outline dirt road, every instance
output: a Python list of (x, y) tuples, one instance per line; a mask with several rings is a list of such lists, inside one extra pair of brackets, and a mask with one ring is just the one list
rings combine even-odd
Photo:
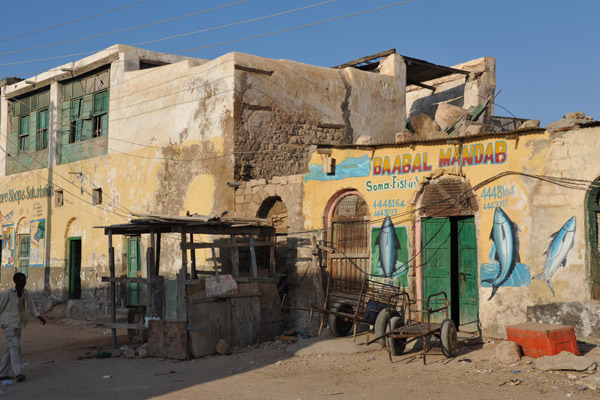
[[(351, 338), (338, 339), (324, 338), (299, 339), (295, 344), (276, 341), (227, 356), (216, 356), (184, 362), (153, 358), (135, 359), (122, 357), (98, 359), (89, 357), (99, 350), (110, 350), (110, 331), (92, 326), (70, 326), (52, 319), (45, 327), (33, 320), (24, 330), (22, 343), (27, 381), (0, 389), (4, 392), (2, 396), (23, 399), (55, 399), (74, 398), (97, 399), (293, 399), (441, 399), (448, 398), (475, 399), (541, 399), (596, 398), (600, 393), (576, 384), (576, 380), (588, 374), (572, 372), (541, 372), (524, 362), (511, 366), (497, 365), (494, 356), (494, 344), (461, 347), (461, 354), (456, 359), (447, 359), (435, 347), (428, 357), (428, 364), (424, 366), (416, 351), (410, 351), (390, 362), (387, 353), (376, 346), (366, 347), (364, 335), (354, 343)], [(586, 356), (600, 363), (600, 351), (595, 346), (588, 346)], [(120, 336), (120, 344), (125, 344), (125, 338)], [(4, 347), (3, 336), (0, 345)]]

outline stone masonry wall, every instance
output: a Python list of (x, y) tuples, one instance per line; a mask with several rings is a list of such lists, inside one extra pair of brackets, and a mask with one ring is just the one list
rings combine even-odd
[[(236, 189), (235, 202), (235, 215), (239, 217), (256, 217), (262, 204), (272, 198), (280, 198), (287, 210), (287, 229), (288, 235), (277, 238), (285, 248), (285, 260), (282, 266), (280, 262), (277, 266), (278, 273), (283, 274), (281, 283), (285, 283), (282, 292), (287, 293), (286, 300), (286, 305), (294, 307), (307, 307), (315, 303), (316, 295), (312, 271), (312, 251), (310, 238), (311, 232), (303, 232), (304, 220), (302, 213), (303, 187), (303, 175), (298, 175), (284, 177), (274, 177), (270, 179), (259, 179), (246, 182)], [(294, 327), (303, 328), (310, 328), (309, 316), (307, 312), (301, 311), (290, 311), (287, 315), (286, 325)]]

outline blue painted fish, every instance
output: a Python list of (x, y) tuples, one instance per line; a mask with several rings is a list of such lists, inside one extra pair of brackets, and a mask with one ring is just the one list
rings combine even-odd
[(516, 264), (520, 262), (519, 249), (519, 244), (517, 234), (518, 228), (510, 219), (500, 207), (495, 209), (493, 227), (489, 239), (493, 241), (495, 249), (494, 259), (499, 263), (499, 268), (498, 275), (493, 279), (482, 280), (492, 285), (492, 292), (488, 302), (495, 295), (499, 287), (505, 283), (512, 273)]
[(398, 257), (398, 251), (400, 248), (400, 244), (393, 224), (390, 217), (387, 216), (381, 226), (380, 231), (375, 243), (379, 246), (379, 260), (384, 273), (384, 277), (391, 278), (396, 269), (396, 264)]
[(555, 293), (551, 281), (552, 278), (558, 269), (565, 266), (567, 256), (571, 248), (573, 247), (576, 227), (576, 218), (572, 217), (562, 226), (560, 230), (554, 233), (550, 237), (550, 242), (546, 250), (543, 254), (547, 256), (544, 271), (540, 274), (533, 277), (533, 279), (543, 280), (547, 283), (554, 297)]

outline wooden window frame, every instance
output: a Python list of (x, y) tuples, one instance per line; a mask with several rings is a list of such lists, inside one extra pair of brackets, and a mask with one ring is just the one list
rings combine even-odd
[[(29, 133), (30, 125), (30, 115), (26, 114), (19, 117), (18, 122), (19, 126), (18, 133), (18, 153), (26, 153), (29, 149), (29, 142), (28, 144), (29, 139), (30, 131)], [(23, 131), (24, 120), (26, 120), (27, 130)]]
[[(43, 150), (48, 148), (48, 139), (49, 117), (49, 108), (45, 108), (37, 111), (36, 126), (37, 124), (36, 131), (36, 150), (38, 151)], [(41, 122), (42, 120), (41, 116), (45, 114), (45, 126), (41, 126)]]

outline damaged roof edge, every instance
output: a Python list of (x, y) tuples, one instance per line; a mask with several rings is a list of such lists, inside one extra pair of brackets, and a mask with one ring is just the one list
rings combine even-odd
[[(448, 67), (431, 63), (427, 61), (400, 55), (404, 59), (407, 69), (407, 82), (411, 84), (416, 84), (449, 75), (456, 74), (468, 75), (469, 71)], [(395, 48), (360, 58), (332, 67), (338, 69), (350, 67), (359, 69), (365, 71), (371, 71), (376, 69), (379, 65), (381, 59), (397, 52)]]

